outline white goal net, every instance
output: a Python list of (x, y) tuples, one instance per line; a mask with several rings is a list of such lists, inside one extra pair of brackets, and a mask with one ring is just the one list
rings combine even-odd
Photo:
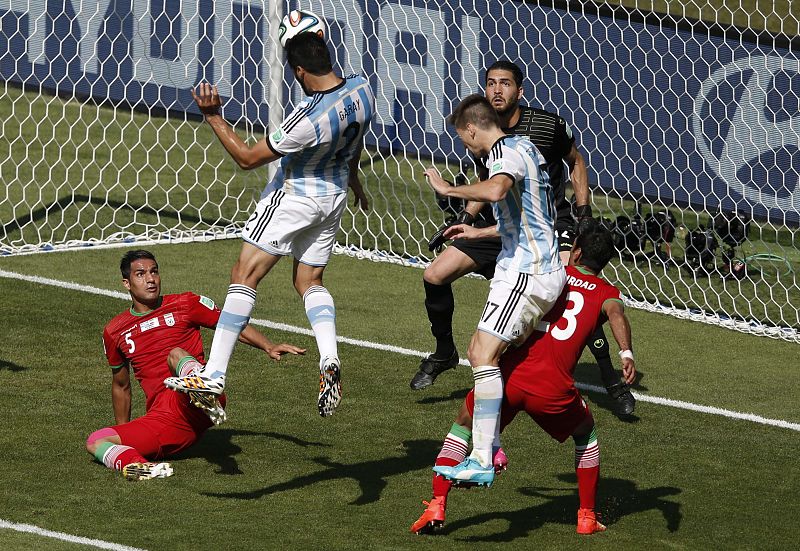
[(614, 232), (620, 255), (604, 273), (638, 306), (800, 343), (800, 289), (795, 271), (800, 267), (800, 19), (790, 2), (731, 2), (665, 3), (665, 13), (644, 12), (635, 0), (602, 4), (586, 1), (444, 0), (438, 1), (305, 0), (301, 2), (160, 0), (100, 1), (0, 0), (0, 255), (106, 243), (213, 239), (237, 235), (267, 179), (266, 171), (240, 172), (200, 120), (189, 91), (203, 79), (217, 84), (225, 100), (224, 115), (251, 141), (261, 139), (300, 97), (277, 44), (277, 21), (291, 8), (309, 9), (324, 17), (339, 71), (365, 73), (375, 88), (378, 105), (362, 162), (362, 178), (372, 204), (369, 213), (348, 211), (338, 240), (341, 252), (419, 265), (431, 261), (427, 240), (445, 218), (419, 173), (433, 162), (454, 178), (467, 157), (444, 120), (459, 98), (482, 89), (486, 66), (501, 58), (517, 63), (526, 75), (524, 102), (558, 113), (570, 122), (589, 167), (593, 209)]

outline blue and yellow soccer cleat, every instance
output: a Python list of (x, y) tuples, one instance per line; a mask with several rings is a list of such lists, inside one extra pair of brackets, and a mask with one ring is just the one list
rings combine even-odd
[(322, 367), (320, 373), (320, 380), (318, 400), (318, 410), (321, 417), (332, 416), (342, 399), (342, 393), (340, 377), (340, 367), (338, 358), (327, 358)]
[(192, 405), (206, 413), (214, 425), (219, 425), (227, 420), (227, 415), (217, 396), (209, 393), (201, 393), (194, 391), (188, 391), (189, 400)]
[(475, 459), (469, 457), (461, 463), (455, 466), (434, 466), (433, 471), (456, 484), (465, 486), (470, 485), (485, 486), (489, 487), (493, 484), (495, 476), (495, 465), (484, 467)]
[(191, 391), (204, 394), (213, 394), (219, 396), (224, 392), (225, 376), (218, 371), (209, 375), (202, 373), (192, 373), (183, 377), (169, 377), (164, 380), (165, 387), (174, 390), (187, 393)]
[(135, 481), (157, 478), (165, 478), (173, 475), (173, 469), (169, 463), (158, 463), (147, 462), (143, 463), (131, 463), (122, 468), (122, 475), (128, 480)]

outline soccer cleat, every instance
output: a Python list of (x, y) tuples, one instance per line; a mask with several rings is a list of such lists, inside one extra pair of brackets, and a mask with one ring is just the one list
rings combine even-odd
[(318, 409), (320, 416), (325, 417), (333, 415), (342, 398), (342, 393), (340, 377), (340, 367), (338, 358), (328, 358), (323, 365), (320, 374), (320, 383), (318, 401)]
[(213, 423), (215, 425), (219, 425), (227, 420), (227, 415), (217, 396), (213, 394), (205, 394), (194, 391), (189, 391), (188, 396), (191, 404), (195, 407), (205, 412)]
[(588, 509), (580, 508), (578, 511), (578, 519), (576, 533), (584, 535), (589, 535), (598, 532), (606, 531), (606, 526), (597, 521), (595, 513), (592, 509)]
[(445, 519), (445, 501), (443, 496), (438, 497), (434, 497), (431, 502), (423, 501), (422, 503), (428, 507), (415, 523), (411, 527), (410, 531), (419, 535), (435, 533), (443, 527)]
[(151, 479), (156, 478), (165, 478), (173, 475), (173, 469), (169, 463), (158, 463), (147, 462), (143, 463), (131, 463), (122, 468), (122, 475), (128, 480), (134, 481)]
[(476, 459), (469, 457), (461, 463), (455, 466), (434, 466), (433, 471), (447, 479), (458, 485), (470, 485), (485, 486), (489, 487), (493, 484), (495, 476), (495, 471), (494, 464), (484, 468)]
[(621, 381), (620, 382), (606, 387), (606, 389), (610, 397), (616, 402), (615, 407), (615, 414), (619, 416), (627, 416), (632, 414), (634, 410), (636, 401), (634, 397), (630, 391), (630, 387), (625, 383)]
[(502, 448), (498, 448), (493, 457), (493, 465), (495, 470), (495, 474), (499, 475), (507, 469), (508, 463), (508, 458), (504, 452)]
[(164, 383), (167, 388), (182, 392), (188, 392), (193, 391), (198, 393), (220, 395), (224, 392), (225, 376), (220, 372), (216, 372), (210, 375), (195, 372), (183, 377), (170, 377), (165, 379)]
[(446, 359), (439, 359), (435, 358), (430, 355), (423, 359), (420, 364), (419, 369), (410, 382), (410, 387), (415, 390), (420, 390), (432, 385), (437, 377), (445, 371), (452, 369), (458, 365), (459, 359), (458, 353), (454, 350), (452, 355)]

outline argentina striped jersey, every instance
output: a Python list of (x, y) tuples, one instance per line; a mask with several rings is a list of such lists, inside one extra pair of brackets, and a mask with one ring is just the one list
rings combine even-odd
[(349, 162), (360, 146), (374, 112), (375, 98), (367, 80), (359, 75), (350, 75), (341, 84), (329, 90), (316, 93), (300, 102), (295, 109), (267, 139), (268, 146), (282, 158), (276, 178), (283, 181), (272, 181), (267, 189), (281, 188), (285, 193), (299, 196), (316, 197), (332, 195), (348, 191)]
[(562, 267), (554, 228), (555, 220), (553, 197), (545, 160), (533, 143), (521, 136), (504, 136), (495, 143), (485, 160), (490, 178), (499, 174), (505, 174), (515, 182), (502, 201), (492, 203), (502, 243), (502, 249), (496, 263), (504, 268), (527, 274), (546, 274)]

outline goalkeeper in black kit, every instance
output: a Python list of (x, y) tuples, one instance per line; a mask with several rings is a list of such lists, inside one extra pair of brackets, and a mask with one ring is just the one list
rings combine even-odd
[[(557, 213), (556, 229), (562, 261), (566, 266), (575, 236), (576, 219), (579, 232), (582, 222), (592, 218), (586, 163), (577, 148), (572, 130), (563, 118), (553, 113), (521, 105), (523, 74), (516, 64), (501, 59), (490, 66), (486, 72), (485, 95), (499, 115), (505, 133), (526, 136), (532, 141), (546, 160)], [(417, 390), (430, 386), (441, 373), (455, 367), (460, 359), (452, 335), (452, 320), (455, 308), (451, 283), (467, 274), (476, 273), (490, 280), (493, 276), (497, 257), (501, 249), (500, 238), (457, 239), (439, 255), (424, 272), (425, 304), (433, 335), (436, 340), (436, 351), (422, 361), (410, 384), (411, 388)], [(602, 380), (609, 394), (615, 401), (615, 412), (619, 415), (631, 415), (635, 406), (635, 400), (627, 384), (623, 382), (611, 362), (608, 343), (602, 328), (598, 327), (587, 343), (599, 366)], [(462, 222), (484, 228), (496, 224), (490, 204), (470, 202), (448, 219), (446, 226)], [(431, 240), (429, 247), (433, 251), (445, 243), (443, 228)], [(574, 193), (574, 210), (565, 196), (566, 179), (571, 179)], [(479, 181), (488, 175), (478, 172)], [(565, 163), (570, 169), (565, 175)]]

